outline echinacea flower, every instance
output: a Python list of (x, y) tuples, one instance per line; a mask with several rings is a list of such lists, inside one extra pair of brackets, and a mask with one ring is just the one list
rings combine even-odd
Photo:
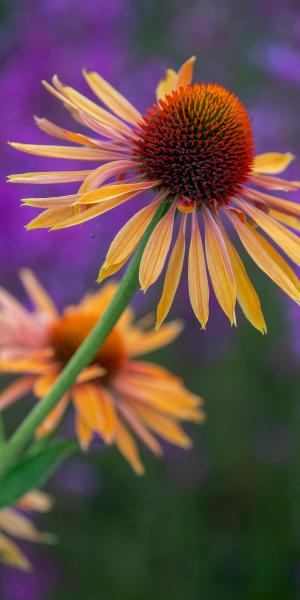
[[(167, 203), (168, 211), (156, 226), (144, 250), (139, 272), (141, 288), (145, 291), (157, 280), (168, 260), (162, 295), (157, 309), (157, 328), (163, 322), (170, 309), (181, 277), (186, 249), (187, 219), (191, 220), (191, 233), (188, 254), (188, 279), (190, 300), (196, 316), (204, 329), (209, 315), (209, 288), (208, 273), (218, 302), (232, 324), (236, 324), (235, 308), (237, 300), (250, 323), (264, 334), (266, 327), (258, 296), (227, 230), (230, 226), (254, 262), (294, 301), (300, 301), (300, 283), (292, 269), (271, 242), (275, 243), (296, 265), (300, 265), (300, 242), (293, 229), (299, 230), (300, 204), (273, 196), (273, 191), (281, 190), (285, 192), (297, 190), (300, 184), (277, 177), (293, 160), (292, 154), (269, 153), (255, 156), (251, 122), (245, 107), (236, 95), (218, 84), (192, 83), (193, 57), (182, 65), (178, 73), (170, 69), (156, 89), (157, 103), (143, 116), (107, 82), (94, 72), (84, 72), (85, 79), (93, 92), (111, 112), (95, 103), (54, 77), (52, 86), (45, 82), (45, 86), (70, 111), (76, 121), (92, 130), (92, 137), (61, 128), (45, 119), (36, 119), (37, 124), (46, 134), (78, 145), (53, 146), (12, 144), (18, 150), (41, 156), (86, 160), (104, 164), (93, 170), (31, 173), (10, 176), (10, 182), (40, 183), (82, 182), (77, 193), (60, 197), (25, 199), (23, 204), (46, 209), (28, 225), (28, 229), (41, 227), (59, 229), (78, 224), (98, 216), (150, 189), (156, 193), (153, 201), (139, 210), (118, 233), (111, 245), (99, 275), (99, 281), (115, 273), (125, 264), (134, 251), (160, 203)], [(175, 215), (179, 215), (178, 232), (173, 246)]]
[(49, 533), (40, 533), (26, 514), (33, 511), (42, 512), (46, 512), (50, 510), (52, 505), (52, 500), (48, 495), (40, 491), (33, 490), (21, 498), (17, 504), (13, 507), (4, 508), (0, 510), (0, 561), (10, 566), (22, 569), (27, 571), (31, 570), (31, 563), (23, 552), (19, 547), (11, 538), (12, 537), (23, 541), (39, 543), (54, 543), (55, 537)]
[[(145, 329), (145, 324), (133, 322), (134, 312), (128, 307), (114, 328), (99, 349), (92, 364), (83, 370), (72, 387), (62, 398), (38, 429), (37, 434), (43, 435), (56, 429), (71, 400), (75, 409), (75, 424), (77, 436), (83, 449), (87, 449), (95, 433), (107, 444), (115, 444), (138, 474), (143, 474), (143, 468), (136, 443), (129, 429), (156, 455), (162, 455), (162, 448), (157, 436), (180, 447), (187, 448), (191, 446), (191, 441), (180, 425), (181, 421), (203, 422), (202, 400), (186, 389), (181, 380), (159, 365), (135, 359), (169, 343), (180, 334), (182, 326), (177, 320), (161, 327), (160, 331)], [(5, 290), (0, 289), (0, 373), (21, 375), (18, 379), (8, 386), (0, 395), (0, 410), (4, 409), (25, 394), (32, 391), (38, 399), (47, 393), (66, 364), (89, 333), (110, 302), (116, 290), (116, 284), (110, 283), (96, 293), (85, 297), (78, 305), (68, 307), (60, 315), (51, 299), (31, 271), (23, 270), (20, 277), (35, 307), (34, 312), (30, 312)]]

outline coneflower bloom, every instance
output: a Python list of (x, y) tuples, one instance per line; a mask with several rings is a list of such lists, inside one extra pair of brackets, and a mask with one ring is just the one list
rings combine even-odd
[(10, 566), (22, 569), (27, 571), (31, 570), (31, 564), (29, 560), (23, 552), (11, 537), (27, 542), (46, 543), (54, 543), (55, 537), (49, 533), (40, 533), (32, 522), (27, 514), (33, 511), (42, 512), (46, 512), (50, 510), (52, 505), (52, 500), (48, 495), (40, 491), (34, 490), (25, 495), (14, 507), (5, 508), (0, 510), (0, 561)]
[[(168, 260), (162, 293), (157, 312), (157, 327), (163, 322), (171, 306), (181, 277), (186, 249), (186, 232), (188, 218), (191, 224), (191, 233), (188, 251), (188, 279), (190, 300), (196, 316), (204, 329), (209, 315), (209, 277), (218, 302), (232, 324), (236, 323), (235, 309), (237, 300), (250, 322), (264, 334), (266, 327), (259, 300), (242, 261), (227, 232), (228, 226), (233, 230), (252, 259), (287, 295), (298, 303), (300, 298), (299, 280), (286, 261), (271, 243), (275, 243), (296, 265), (300, 265), (300, 249), (298, 237), (292, 230), (299, 229), (300, 204), (273, 196), (273, 192), (279, 190), (286, 192), (299, 189), (299, 182), (285, 180), (277, 177), (292, 161), (292, 154), (267, 153), (255, 156), (252, 126), (246, 109), (237, 96), (218, 84), (192, 83), (193, 57), (182, 65), (178, 73), (170, 69), (156, 89), (157, 103), (143, 116), (118, 92), (95, 72), (84, 72), (85, 79), (93, 92), (111, 111), (101, 107), (54, 77), (53, 85), (43, 84), (71, 112), (76, 121), (92, 130), (92, 137), (64, 129), (44, 119), (36, 119), (37, 125), (49, 135), (79, 146), (12, 144), (16, 149), (41, 156), (86, 160), (104, 164), (93, 170), (31, 173), (10, 176), (10, 181), (38, 183), (82, 182), (77, 193), (60, 197), (25, 199), (23, 204), (46, 209), (28, 225), (28, 229), (43, 227), (58, 229), (78, 224), (98, 216), (150, 189), (155, 192), (154, 200), (139, 210), (118, 233), (111, 245), (99, 275), (99, 281), (118, 271), (131, 256), (160, 203), (167, 203), (168, 210), (154, 230), (144, 251), (140, 267), (140, 285), (145, 292), (158, 278)], [(175, 215), (179, 215), (178, 233), (174, 233)]]
[[(83, 449), (87, 449), (95, 433), (107, 444), (115, 444), (139, 475), (144, 472), (137, 446), (130, 430), (156, 455), (162, 454), (162, 448), (157, 436), (183, 448), (191, 447), (191, 441), (180, 425), (180, 421), (200, 422), (204, 419), (201, 399), (187, 390), (180, 379), (161, 366), (135, 359), (169, 343), (178, 336), (182, 327), (179, 321), (174, 321), (161, 327), (160, 331), (145, 329), (146, 323), (133, 323), (134, 314), (131, 308), (127, 308), (113, 330), (100, 347), (93, 363), (83, 370), (72, 387), (62, 398), (37, 431), (38, 436), (54, 431), (71, 401), (75, 409), (75, 424), (77, 436)], [(58, 313), (51, 299), (31, 271), (22, 270), (21, 278), (35, 308), (34, 312), (30, 312), (5, 290), (0, 290), (0, 374), (20, 374), (19, 378), (6, 388), (0, 395), (0, 410), (4, 409), (25, 394), (32, 391), (38, 399), (45, 395), (53, 384), (65, 365), (86, 337), (110, 302), (116, 290), (116, 284), (110, 283), (96, 293), (85, 297), (77, 306), (67, 307), (62, 314)]]

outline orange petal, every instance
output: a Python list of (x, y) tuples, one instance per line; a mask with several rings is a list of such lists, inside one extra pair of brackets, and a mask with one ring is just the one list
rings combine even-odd
[(236, 286), (230, 261), (222, 235), (209, 209), (204, 208), (205, 234), (205, 241), (206, 257), (209, 271), (213, 287), (218, 301), (223, 310), (230, 320), (232, 324), (236, 324), (235, 312), (236, 294)]
[(300, 217), (300, 205), (295, 202), (289, 201), (254, 190), (246, 189), (244, 195), (251, 200), (257, 201), (260, 203), (266, 204), (268, 207), (270, 206), (278, 209), (292, 216)]
[(253, 173), (258, 173), (275, 174), (283, 172), (290, 164), (295, 158), (295, 157), (292, 153), (288, 152), (289, 153), (266, 153), (257, 155), (254, 160), (253, 169)]
[(291, 216), (277, 210), (270, 209), (269, 211), (269, 215), (278, 221), (279, 221), (291, 228), (296, 229), (294, 230), (300, 231), (300, 219)]
[(23, 540), (42, 543), (52, 543), (55, 537), (51, 534), (40, 533), (28, 517), (21, 514), (15, 510), (10, 508), (0, 510), (0, 529), (10, 535)]
[(139, 356), (143, 354), (151, 352), (172, 342), (181, 333), (183, 326), (181, 321), (177, 320), (162, 326), (157, 332), (152, 330), (148, 332), (138, 331), (133, 331), (131, 335), (129, 334), (126, 340), (126, 347), (129, 356)]
[(130, 402), (134, 407), (139, 415), (143, 418), (145, 423), (156, 433), (161, 437), (174, 445), (185, 448), (190, 448), (192, 445), (192, 441), (184, 432), (178, 423), (170, 417), (165, 416), (158, 413), (147, 406), (137, 402), (130, 400)]
[(125, 398), (125, 401), (119, 403), (119, 410), (123, 417), (127, 422), (135, 433), (140, 439), (156, 456), (160, 456), (162, 453), (162, 449), (159, 443), (156, 439), (143, 424), (135, 412), (132, 407), (131, 408)]
[[(300, 296), (299, 292), (287, 274), (282, 268), (280, 262), (275, 258), (276, 254), (271, 254), (265, 246), (261, 244), (257, 236), (254, 228), (241, 222), (231, 211), (226, 211), (226, 213), (238, 234), (241, 241), (248, 253), (261, 270), (265, 272), (287, 295), (297, 302), (300, 302)], [(277, 252), (277, 257), (279, 256)]]
[(271, 217), (264, 212), (251, 205), (247, 202), (237, 200), (237, 202), (242, 209), (264, 230), (287, 255), (298, 266), (300, 266), (300, 242), (299, 237), (286, 228), (285, 226), (277, 222)]
[(51, 432), (56, 428), (60, 421), (68, 405), (69, 401), (69, 397), (66, 393), (58, 403), (55, 407), (48, 415), (37, 429), (36, 434), (39, 438)]
[(6, 387), (0, 394), (0, 411), (2, 411), (20, 398), (28, 393), (32, 389), (35, 378), (29, 376), (25, 376), (15, 381)]
[(119, 450), (128, 461), (131, 465), (137, 475), (144, 475), (144, 467), (140, 459), (139, 453), (135, 442), (133, 438), (126, 428), (118, 418), (116, 426), (115, 439), (115, 443)]
[(98, 385), (96, 389), (102, 413), (103, 421), (102, 429), (101, 430), (101, 434), (106, 443), (111, 443), (115, 437), (115, 433), (117, 417), (114, 405), (113, 397), (111, 395), (103, 386)]
[(120, 269), (125, 263), (137, 247), (141, 238), (152, 218), (157, 208), (157, 199), (156, 201), (137, 212), (120, 230), (114, 239), (107, 253), (105, 261), (99, 273), (98, 282), (102, 281), (104, 278)]
[(87, 425), (86, 421), (82, 418), (79, 412), (76, 412), (75, 419), (75, 424), (76, 434), (80, 444), (82, 450), (85, 451), (88, 449), (91, 442), (93, 436), (93, 432), (91, 428)]
[(157, 315), (156, 330), (160, 327), (162, 323), (165, 319), (170, 309), (174, 299), (175, 294), (177, 290), (181, 276), (185, 253), (185, 238), (186, 216), (182, 216), (178, 236), (171, 255), (168, 266), (164, 282), (163, 290), (161, 298), (157, 308)]
[(103, 418), (98, 394), (95, 386), (85, 383), (86, 384), (75, 385), (73, 392), (73, 402), (77, 410), (88, 427), (93, 431), (102, 431)]
[(50, 184), (63, 183), (74, 182), (78, 182), (84, 180), (91, 172), (91, 170), (85, 170), (81, 171), (69, 171), (37, 172), (33, 172), (18, 174), (13, 174), (8, 176), (8, 182), (11, 183)]
[(135, 181), (131, 183), (130, 182), (122, 183), (116, 183), (104, 185), (97, 189), (83, 193), (77, 201), (76, 204), (88, 204), (101, 202), (113, 199), (122, 195), (137, 191), (137, 192), (147, 190), (153, 188), (156, 182), (152, 181), (137, 182)]
[(123, 158), (121, 154), (115, 151), (114, 152), (95, 148), (66, 146), (44, 145), (27, 144), (11, 142), (10, 145), (16, 149), (29, 154), (51, 158), (58, 158), (79, 160), (98, 161), (103, 161)]
[(263, 334), (267, 333), (267, 329), (261, 308), (258, 296), (254, 287), (250, 279), (249, 278), (244, 265), (238, 253), (231, 242), (224, 228), (220, 227), (226, 246), (231, 263), (237, 288), (237, 299), (246, 317), (254, 327), (258, 329)]
[(28, 559), (15, 543), (5, 536), (0, 533), (0, 560), (4, 563), (17, 568), (21, 569), (25, 571), (31, 571), (31, 565)]
[(203, 329), (205, 329), (209, 314), (209, 290), (205, 260), (203, 246), (198, 223), (195, 212), (194, 210), (192, 218), (192, 229), (188, 263), (188, 271), (189, 293), (192, 307), (197, 318), (200, 322)]
[(193, 71), (196, 58), (197, 57), (193, 56), (185, 62), (181, 67), (178, 73), (177, 86), (177, 90), (181, 87), (185, 87), (190, 84), (191, 84), (193, 76)]
[(106, 181), (115, 175), (124, 174), (132, 167), (132, 163), (128, 160), (116, 160), (105, 164), (90, 172), (79, 189), (77, 193), (84, 193), (96, 189)]
[(74, 213), (72, 207), (68, 207), (66, 208), (52, 208), (45, 210), (26, 225), (25, 229), (29, 230), (41, 228), (49, 228), (53, 227), (58, 223), (65, 220), (66, 218), (71, 217)]
[(141, 287), (144, 292), (157, 280), (164, 266), (171, 242), (176, 208), (176, 204), (174, 202), (165, 215), (156, 226), (150, 237), (144, 250), (140, 266), (139, 274)]
[(56, 76), (53, 79), (54, 85), (59, 92), (68, 99), (69, 99), (74, 107), (84, 112), (109, 127), (130, 136), (131, 133), (131, 129), (117, 117), (93, 102), (71, 87), (63, 85)]
[(43, 118), (34, 117), (35, 122), (40, 129), (45, 133), (51, 136), (59, 139), (71, 141), (79, 144), (84, 145), (91, 147), (98, 147), (99, 145), (96, 140), (93, 141), (92, 139), (82, 134), (73, 132), (56, 125), (52, 122), (47, 119)]
[(142, 119), (141, 115), (130, 102), (96, 72), (89, 72), (84, 70), (83, 73), (87, 82), (98, 98), (120, 117), (125, 120), (134, 125)]

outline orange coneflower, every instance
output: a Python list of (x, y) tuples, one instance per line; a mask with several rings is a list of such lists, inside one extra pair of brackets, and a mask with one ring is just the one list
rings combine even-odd
[[(115, 443), (120, 451), (129, 461), (137, 473), (144, 473), (136, 444), (129, 429), (157, 455), (163, 453), (160, 443), (153, 433), (173, 444), (186, 448), (190, 447), (191, 441), (178, 423), (183, 420), (198, 422), (203, 421), (202, 400), (187, 390), (180, 379), (161, 366), (148, 362), (136, 361), (137, 357), (169, 343), (179, 335), (181, 324), (175, 321), (163, 326), (160, 331), (146, 330), (141, 323), (133, 323), (133, 311), (128, 307), (117, 324), (99, 349), (92, 364), (82, 371), (72, 388), (63, 397), (41, 425), (37, 433), (42, 436), (56, 427), (72, 399), (76, 414), (75, 423), (78, 438), (83, 449), (87, 449), (95, 433), (100, 435), (106, 444)], [(35, 312), (29, 312), (4, 290), (0, 290), (0, 372), (21, 374), (20, 378), (5, 389), (0, 396), (0, 411), (31, 390), (39, 398), (46, 394), (68, 361), (89, 333), (109, 303), (116, 290), (116, 284), (110, 283), (93, 295), (88, 295), (76, 306), (69, 307), (60, 315), (48, 295), (30, 271), (22, 270), (21, 277), (26, 289), (35, 306)]]
[[(49, 135), (75, 143), (80, 146), (50, 146), (23, 144), (11, 144), (18, 149), (35, 155), (97, 161), (105, 163), (94, 170), (82, 171), (28, 173), (10, 176), (11, 182), (50, 183), (82, 181), (77, 194), (59, 197), (24, 199), (25, 204), (46, 209), (28, 225), (29, 229), (41, 227), (59, 229), (87, 221), (129, 200), (145, 190), (153, 189), (157, 193), (153, 202), (139, 210), (119, 232), (110, 247), (99, 275), (99, 281), (118, 271), (126, 262), (137, 246), (159, 203), (166, 202), (170, 204), (168, 211), (155, 228), (145, 248), (140, 267), (140, 283), (144, 291), (157, 280), (163, 269), (172, 243), (175, 213), (180, 213), (179, 230), (169, 260), (157, 313), (157, 327), (163, 322), (171, 306), (181, 275), (184, 261), (187, 218), (191, 219), (191, 236), (188, 254), (188, 280), (191, 303), (196, 316), (204, 329), (209, 315), (209, 287), (207, 269), (218, 302), (232, 323), (236, 323), (235, 311), (236, 299), (251, 323), (264, 334), (266, 327), (258, 297), (243, 264), (224, 227), (230, 224), (253, 261), (290, 297), (298, 303), (300, 299), (300, 282), (284, 259), (258, 229), (268, 236), (296, 265), (300, 265), (300, 247), (298, 238), (291, 229), (299, 230), (300, 205), (271, 195), (273, 190), (293, 191), (299, 188), (300, 183), (283, 180), (277, 177), (292, 161), (292, 154), (269, 153), (255, 156), (251, 123), (244, 105), (234, 94), (218, 84), (191, 84), (194, 61), (193, 57), (182, 65), (178, 73), (168, 69), (164, 80), (157, 86), (157, 103), (143, 116), (107, 82), (94, 72), (83, 72), (88, 84), (94, 93), (114, 114), (101, 107), (54, 77), (52, 86), (45, 82), (44, 86), (68, 108), (76, 120), (93, 131), (93, 137), (66, 130), (44, 119), (36, 119), (38, 126)], [(203, 244), (199, 220), (203, 224), (204, 240)], [(114, 177), (116, 181), (103, 185)]]
[(21, 498), (21, 500), (13, 507), (4, 508), (0, 510), (0, 561), (10, 566), (22, 569), (27, 571), (31, 569), (31, 563), (23, 552), (19, 547), (10, 537), (11, 536), (20, 540), (41, 543), (54, 543), (55, 537), (49, 533), (40, 533), (28, 517), (26, 513), (31, 511), (46, 512), (52, 507), (52, 499), (46, 494), (40, 491), (33, 490)]

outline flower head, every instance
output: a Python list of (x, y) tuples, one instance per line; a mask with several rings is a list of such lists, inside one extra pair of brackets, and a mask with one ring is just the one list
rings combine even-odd
[[(272, 195), (273, 191), (281, 190), (285, 192), (297, 190), (300, 184), (277, 177), (293, 160), (292, 154), (269, 153), (255, 156), (251, 122), (244, 104), (231, 92), (217, 84), (192, 84), (194, 56), (182, 65), (178, 73), (169, 69), (157, 88), (157, 103), (143, 116), (107, 82), (94, 72), (83, 72), (88, 84), (95, 94), (112, 112), (101, 107), (54, 77), (52, 86), (45, 83), (46, 88), (66, 106), (77, 121), (92, 130), (93, 137), (64, 129), (44, 119), (37, 119), (38, 126), (49, 135), (74, 143), (79, 146), (40, 146), (25, 144), (12, 144), (20, 150), (42, 156), (103, 162), (93, 170), (22, 174), (11, 176), (9, 181), (39, 183), (82, 182), (77, 194), (58, 197), (25, 199), (24, 204), (46, 209), (28, 225), (29, 229), (40, 227), (58, 229), (78, 224), (98, 216), (150, 189), (156, 193), (154, 201), (140, 209), (125, 225), (113, 240), (99, 274), (99, 281), (118, 271), (133, 253), (160, 203), (167, 203), (168, 211), (155, 228), (145, 248), (140, 267), (140, 284), (144, 292), (158, 279), (168, 261), (161, 298), (157, 310), (157, 328), (164, 321), (171, 307), (182, 273), (185, 255), (187, 221), (191, 221), (191, 233), (188, 254), (188, 279), (190, 300), (196, 316), (204, 329), (209, 316), (209, 277), (218, 302), (232, 324), (236, 324), (235, 308), (237, 300), (250, 323), (264, 334), (266, 327), (259, 300), (242, 261), (226, 230), (230, 227), (254, 262), (294, 301), (300, 301), (300, 283), (294, 272), (272, 243), (276, 244), (296, 265), (300, 265), (300, 249), (298, 237), (292, 230), (299, 230), (300, 205)], [(174, 224), (176, 215), (180, 216), (177, 235)]]
[[(38, 429), (37, 434), (42, 435), (50, 432), (57, 426), (71, 401), (75, 409), (75, 422), (77, 435), (83, 449), (87, 449), (94, 435), (99, 435), (106, 444), (115, 444), (139, 475), (144, 472), (135, 441), (130, 430), (156, 455), (162, 454), (162, 448), (157, 436), (183, 448), (191, 447), (191, 441), (181, 428), (180, 421), (201, 422), (204, 418), (201, 399), (187, 390), (180, 379), (161, 366), (135, 358), (171, 342), (181, 332), (181, 324), (175, 321), (163, 326), (159, 332), (147, 329), (142, 324), (133, 322), (133, 311), (128, 307), (117, 324), (99, 349), (92, 364), (83, 370), (72, 387), (63, 397)], [(62, 314), (58, 312), (48, 295), (30, 271), (24, 270), (20, 275), (35, 307), (35, 312), (30, 312), (4, 290), (0, 290), (0, 372), (19, 374), (20, 378), (7, 387), (0, 395), (0, 411), (31, 390), (39, 398), (46, 394), (66, 364), (89, 333), (109, 304), (117, 286), (111, 282), (96, 293), (85, 297), (78, 305), (67, 307)]]
[(31, 569), (31, 565), (27, 557), (10, 537), (11, 536), (20, 540), (41, 543), (54, 543), (55, 537), (49, 533), (40, 533), (29, 519), (26, 513), (32, 511), (45, 512), (51, 509), (52, 503), (51, 498), (43, 492), (34, 490), (25, 495), (14, 507), (5, 508), (0, 510), (0, 561), (14, 567), (22, 569), (27, 571)]

